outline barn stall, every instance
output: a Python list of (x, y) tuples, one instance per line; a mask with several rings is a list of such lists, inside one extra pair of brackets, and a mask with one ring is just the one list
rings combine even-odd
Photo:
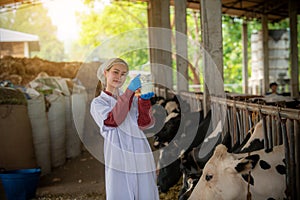
[[(211, 97), (211, 107), (215, 121), (222, 120), (224, 128), (223, 131), (223, 137), (228, 129), (232, 136), (232, 144), (241, 144), (241, 141), (245, 138), (245, 134), (248, 133), (259, 120), (263, 120), (264, 135), (265, 141), (265, 149), (270, 149), (277, 145), (284, 144), (285, 146), (285, 153), (287, 164), (287, 180), (286, 184), (288, 189), (287, 193), (290, 199), (297, 199), (298, 193), (300, 171), (299, 170), (299, 132), (300, 114), (299, 103), (296, 108), (288, 108), (285, 103), (277, 102), (269, 104), (264, 101), (257, 103), (253, 103), (251, 99), (257, 99), (257, 97), (241, 95), (235, 95), (231, 96), (229, 94), (227, 99), (215, 97)], [(181, 93), (181, 96), (192, 105), (194, 105), (194, 109), (202, 109), (203, 102), (203, 95), (199, 94)]]
[[(152, 67), (152, 71), (157, 79), (156, 94), (166, 97), (171, 96), (175, 93), (179, 95), (189, 102), (195, 110), (203, 109), (206, 114), (211, 109), (214, 113), (216, 123), (221, 118), (224, 124), (232, 135), (232, 143), (240, 143), (245, 135), (251, 128), (254, 122), (250, 120), (254, 114), (256, 122), (261, 118), (264, 122), (265, 136), (266, 140), (265, 147), (270, 148), (274, 145), (284, 143), (286, 148), (287, 172), (287, 186), (289, 199), (299, 199), (299, 131), (299, 107), (293, 107), (287, 108), (287, 105), (274, 102), (270, 104), (264, 100), (260, 101), (253, 101), (257, 96), (252, 94), (248, 96), (250, 90), (247, 71), (248, 64), (247, 59), (247, 19), (243, 25), (243, 73), (243, 90), (246, 95), (239, 95), (231, 97), (223, 92), (223, 85), (217, 83), (220, 88), (221, 92), (212, 86), (216, 83), (214, 75), (219, 73), (222, 78), (223, 71), (223, 64), (221, 16), (224, 14), (249, 19), (257, 19), (261, 21), (262, 26), (260, 50), (256, 54), (260, 54), (259, 65), (252, 67), (253, 72), (262, 74), (253, 78), (258, 80), (251, 92), (256, 90), (255, 86), (259, 86), (259, 91), (257, 95), (264, 95), (268, 90), (269, 83), (274, 79), (272, 70), (274, 55), (271, 51), (268, 45), (273, 45), (269, 41), (270, 34), (268, 28), (268, 23), (274, 21), (279, 21), (282, 19), (289, 18), (290, 25), (289, 60), (290, 80), (289, 84), (291, 97), (295, 98), (297, 103), (299, 96), (299, 80), (297, 34), (297, 16), (299, 13), (299, 4), (294, 1), (282, 1), (274, 3), (271, 7), (271, 1), (194, 1), (167, 1), (159, 2), (152, 0), (147, 0), (149, 6), (148, 9), (149, 27), (170, 28), (169, 9), (171, 5), (175, 5), (175, 21), (177, 33), (182, 33), (186, 34), (186, 20), (180, 16), (185, 16), (187, 8), (192, 8), (200, 10), (201, 14), (202, 34), (202, 39), (204, 74), (204, 82), (206, 86), (201, 94), (190, 93), (187, 82), (188, 78), (187, 73), (188, 63), (186, 43), (180, 36), (176, 37), (176, 43), (182, 44), (176, 46), (176, 61), (177, 73), (186, 78), (182, 80), (178, 75), (176, 85), (177, 91), (171, 86), (172, 84), (165, 81), (172, 80), (172, 74), (166, 70), (165, 73), (161, 73), (158, 68), (156, 62), (168, 66), (172, 66), (172, 59), (170, 53), (171, 40), (169, 36), (159, 37), (169, 35), (162, 31), (150, 30), (150, 36), (149, 43), (154, 46), (150, 51)], [(164, 38), (164, 41), (160, 41), (160, 38)], [(160, 87), (161, 84), (168, 87)], [(277, 50), (280, 45), (276, 44)], [(283, 56), (284, 52), (279, 55)], [(275, 68), (280, 69), (277, 65)], [(280, 63), (275, 61), (276, 64)]]
[[(299, 191), (299, 183), (293, 180), (299, 180), (299, 171), (295, 170), (298, 169), (299, 151), (298, 145), (299, 141), (298, 132), (299, 134), (299, 113), (297, 109), (292, 109), (276, 106), (270, 106), (251, 103), (244, 99), (244, 101), (236, 100), (230, 100), (218, 97), (208, 97), (206, 92), (204, 90), (204, 94), (197, 94), (184, 92), (180, 93), (183, 96), (199, 109), (207, 110), (211, 107), (215, 113), (221, 113), (214, 110), (222, 110), (221, 112), (225, 113), (227, 123), (224, 119), (224, 124), (230, 124), (228, 129), (231, 129), (234, 137), (232, 143), (236, 143), (242, 141), (244, 131), (250, 130), (252, 126), (251, 121), (248, 117), (256, 113), (257, 119), (264, 119), (265, 123), (266, 137), (268, 138), (267, 147), (278, 144), (282, 142), (287, 146), (286, 150), (288, 155), (292, 155), (288, 158), (289, 164), (288, 177), (297, 177), (296, 179), (288, 178), (288, 183), (290, 190), (291, 199), (297, 199), (298, 194), (294, 191)], [(151, 26), (160, 26), (164, 27), (168, 21), (166, 21), (168, 13), (166, 10), (171, 5), (167, 1), (163, 1), (164, 5), (153, 1), (148, 1), (152, 6), (153, 10), (149, 10), (152, 15)], [(171, 58), (168, 53), (163, 53), (161, 58), (158, 54), (161, 54), (153, 49), (151, 58), (153, 63), (160, 63), (164, 61), (166, 65), (170, 66)], [(299, 90), (298, 87), (298, 79), (293, 76), (292, 79), (292, 93), (296, 98)], [(158, 88), (156, 94), (164, 96), (168, 95), (168, 88)], [(221, 15), (217, 7), (221, 6), (221, 2), (214, 2), (216, 6), (211, 5), (214, 3), (206, 2), (210, 6), (214, 9), (218, 10), (219, 16)], [(263, 87), (262, 91), (266, 90), (268, 83), (269, 76), (264, 76), (263, 83)], [(221, 55), (215, 56), (219, 58), (214, 61), (220, 69), (222, 71)], [(293, 71), (298, 71), (297, 66), (297, 62), (295, 65), (295, 54), (292, 53)], [(177, 87), (182, 90), (186, 89), (185, 83), (178, 82)], [(159, 78), (159, 71), (153, 71), (155, 76), (163, 82), (165, 79), (161, 77)], [(196, 6), (197, 9), (200, 9), (198, 1), (191, 1), (190, 4)], [(291, 47), (292, 51), (295, 51), (295, 42), (292, 36)], [(225, 0), (223, 4), (225, 9), (229, 9), (230, 2), (226, 4)], [(178, 8), (186, 5), (178, 4), (181, 1), (174, 1), (178, 6)], [(216, 43), (209, 38), (207, 38), (208, 43), (215, 44)], [(204, 13), (208, 15), (210, 14), (204, 10), (210, 7), (202, 7)], [(184, 63), (177, 69), (184, 71)], [(165, 12), (155, 11), (155, 6)], [(178, 21), (181, 19), (182, 13), (178, 14)], [(263, 17), (263, 21), (267, 22), (268, 18)], [(268, 74), (268, 70), (264, 70), (264, 75)], [(295, 15), (292, 14), (290, 16), (292, 20)], [(264, 64), (266, 66), (268, 61), (264, 60)], [(297, 6), (291, 6), (290, 9), (296, 8)], [(160, 15), (156, 21), (154, 17)], [(207, 27), (206, 31), (210, 31), (209, 27)], [(295, 2), (289, 1), (290, 5)], [(210, 98), (211, 104), (207, 101)], [(203, 5), (206, 1), (201, 1)], [(161, 25), (159, 20), (163, 20)], [(293, 25), (290, 30), (294, 30)], [(208, 37), (209, 33), (205, 36), (202, 37)], [(220, 34), (215, 37), (219, 38)], [(283, 134), (281, 139), (280, 133)], [(220, 46), (220, 44), (216, 44), (216, 46)], [(221, 42), (217, 40), (216, 42)]]

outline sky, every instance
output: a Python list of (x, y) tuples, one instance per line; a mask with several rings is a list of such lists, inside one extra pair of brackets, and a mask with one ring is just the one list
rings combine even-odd
[[(49, 10), (48, 14), (52, 20), (52, 23), (57, 26), (58, 30), (57, 35), (59, 39), (63, 41), (69, 40), (73, 40), (78, 39), (80, 26), (77, 24), (76, 19), (75, 13), (78, 11), (83, 12), (87, 11), (83, 3), (83, 0), (44, 0), (43, 3), (45, 7)], [(104, 5), (109, 3), (109, 0), (101, 0), (105, 3), (98, 3), (97, 6), (103, 8)]]

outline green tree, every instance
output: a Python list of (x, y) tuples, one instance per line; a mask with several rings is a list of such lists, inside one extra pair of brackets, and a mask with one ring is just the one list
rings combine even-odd
[(222, 23), (223, 45), (223, 55), (224, 77), (224, 84), (238, 85), (238, 87), (225, 87), (225, 90), (240, 92), (242, 91), (241, 82), (242, 84), (242, 46), (241, 29), (242, 27), (240, 19), (232, 18), (228, 16), (222, 16)]
[[(81, 22), (81, 33), (80, 44), (86, 46), (96, 47), (102, 44), (108, 38), (136, 28), (147, 28), (147, 4), (136, 1), (134, 3), (126, 1), (114, 1), (109, 5), (105, 7), (103, 11), (96, 10), (93, 6), (95, 2), (99, 2), (102, 0), (84, 0), (89, 5), (92, 11), (87, 14), (80, 16)], [(224, 81), (225, 85), (230, 85), (224, 89), (234, 92), (242, 92), (242, 38), (242, 24), (244, 20), (223, 15), (222, 20), (223, 44)], [(197, 51), (197, 46), (190, 45), (188, 48), (189, 60), (191, 62), (189, 66), (189, 84), (198, 84), (202, 77), (202, 71), (201, 66), (202, 64), (201, 57)], [(200, 13), (197, 11), (188, 9), (187, 14), (187, 34), (188, 38), (200, 43), (201, 43)], [(142, 50), (138, 52), (128, 52), (125, 56), (131, 66), (139, 66), (145, 63), (149, 60), (148, 55), (148, 50)], [(251, 38), (251, 35), (254, 30), (261, 30), (261, 21), (253, 20), (248, 22), (248, 38)], [(277, 23), (270, 23), (269, 26), (270, 29), (286, 28), (288, 23), (285, 19), (284, 21)], [(174, 22), (174, 10), (172, 6), (170, 9), (171, 27), (175, 31)], [(248, 42), (248, 59), (250, 64), (251, 56), (250, 42)], [(126, 45), (135, 42), (133, 37)], [(173, 66), (175, 69), (175, 57), (173, 53)], [(251, 75), (251, 66), (249, 63), (249, 78)], [(175, 35), (172, 35), (172, 41), (174, 42)], [(121, 44), (118, 45), (122, 48)]]
[(34, 52), (33, 54), (43, 59), (54, 61), (62, 61), (64, 58), (64, 50), (63, 43), (57, 39), (56, 34), (57, 28), (52, 24), (51, 19), (47, 16), (48, 10), (41, 4), (32, 6), (24, 5), (19, 6), (15, 11), (9, 11), (1, 13), (0, 22), (0, 26), (3, 28), (27, 33), (37, 35), (39, 36), (40, 44), (40, 52)]
[[(199, 55), (200, 51), (198, 45), (194, 46), (193, 44), (189, 44), (188, 49), (188, 55), (190, 63), (189, 66), (188, 70), (189, 74), (189, 84), (195, 85), (199, 85), (201, 84), (200, 80), (203, 80), (203, 72), (202, 74), (203, 69), (201, 60), (202, 56), (203, 55)], [(201, 39), (200, 18), (200, 11), (191, 9), (187, 9), (187, 37), (193, 40), (196, 44), (200, 44), (201, 43)], [(199, 89), (193, 89), (197, 92), (201, 90)]]
[[(230, 17), (223, 14), (222, 20), (223, 42), (224, 80), (224, 84), (233, 84), (238, 86), (234, 88), (230, 87), (224, 88), (234, 92), (242, 93), (242, 55), (242, 35), (241, 37), (243, 19), (239, 19)], [(256, 31), (260, 31), (262, 28), (261, 22), (258, 20), (247, 21), (248, 27), (247, 33), (248, 41), (248, 74), (251, 78), (251, 43), (250, 39), (252, 33)], [(273, 23), (269, 23), (268, 26), (269, 30), (276, 29), (288, 29), (288, 20), (286, 19), (279, 22)]]
[[(137, 2), (133, 3), (129, 2), (115, 1), (105, 7), (101, 12), (94, 7), (93, 4), (98, 1), (86, 1), (90, 6), (91, 11), (87, 14), (82, 14), (77, 17), (80, 19), (81, 29), (79, 43), (83, 46), (90, 46), (91, 48), (95, 48), (101, 45), (109, 39), (115, 36), (122, 37), (122, 34), (135, 29), (143, 28), (147, 28), (147, 3)], [(148, 49), (144, 49), (136, 50), (130, 52), (130, 51), (125, 54), (120, 56), (124, 58), (128, 62), (130, 66), (134, 66), (138, 67), (148, 62)], [(128, 40), (126, 44), (122, 44), (120, 43), (116, 44), (120, 49), (125, 48), (131, 44), (137, 42), (134, 36), (131, 38), (127, 38)]]

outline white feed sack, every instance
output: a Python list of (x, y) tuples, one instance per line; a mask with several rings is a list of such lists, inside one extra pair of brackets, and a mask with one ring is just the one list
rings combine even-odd
[(64, 164), (66, 160), (66, 148), (65, 144), (66, 136), (66, 131), (65, 102), (65, 98), (62, 94), (58, 93), (54, 93), (52, 94), (47, 96), (47, 100), (49, 101), (51, 105), (48, 112), (48, 123), (50, 131), (50, 135), (51, 157), (51, 161), (52, 167), (56, 167), (60, 166)]
[(37, 92), (34, 89), (30, 88), (26, 90), (29, 95), (30, 95), (31, 99), (27, 99), (28, 107), (28, 115), (31, 123), (32, 129), (33, 140), (35, 152), (36, 157), (38, 166), (41, 167), (41, 175), (45, 175), (51, 172), (51, 166), (50, 139), (50, 131), (48, 125), (47, 113), (46, 112), (44, 95)]
[(77, 135), (82, 139), (84, 130), (86, 113), (87, 105), (87, 93), (84, 87), (80, 85), (74, 84), (73, 93), (71, 96), (73, 118), (76, 130)]

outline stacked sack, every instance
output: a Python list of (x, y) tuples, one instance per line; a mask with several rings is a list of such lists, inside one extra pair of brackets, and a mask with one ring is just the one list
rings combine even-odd
[[(82, 133), (84, 124), (81, 125), (82, 121), (78, 122), (80, 125), (80, 129), (77, 129), (76, 124), (77, 114), (81, 118), (85, 116), (86, 98), (86, 93), (84, 87), (79, 85), (71, 80), (58, 77), (51, 77), (44, 73), (40, 73), (34, 80), (29, 83), (30, 87), (26, 90), (31, 97), (28, 104), (33, 106), (29, 108), (36, 113), (35, 109), (41, 111), (41, 108), (37, 109), (35, 105), (40, 103), (41, 99), (44, 99), (44, 113), (40, 113), (40, 118), (31, 116), (32, 124), (39, 124), (41, 127), (33, 127), (33, 135), (36, 135), (35, 139), (37, 156), (41, 158), (37, 160), (40, 165), (45, 165), (45, 170), (44, 174), (47, 174), (51, 168), (60, 166), (64, 164), (67, 158), (73, 158), (77, 156), (81, 153), (81, 142), (79, 134)], [(49, 147), (45, 144), (41, 148), (39, 135), (41, 131), (43, 123), (43, 127), (44, 137), (43, 141), (48, 141)], [(49, 162), (45, 159), (47, 155), (45, 155), (48, 150), (49, 152)], [(46, 117), (46, 122), (36, 122)], [(78, 87), (82, 88), (81, 89), (78, 94)], [(47, 139), (47, 128), (48, 130), (48, 139)], [(79, 99), (80, 105), (77, 105)], [(43, 166), (42, 168), (42, 174), (43, 172)], [(73, 106), (75, 104), (78, 106)]]
[(0, 145), (1, 149), (0, 154), (0, 169), (5, 170), (9, 170), (24, 169), (33, 168), (37, 167), (32, 134), (32, 129), (29, 117), (28, 116), (28, 111), (26, 97), (20, 90), (10, 87), (9, 88), (10, 84), (4, 84), (1, 81), (0, 92), (0, 114), (1, 118), (0, 123)]
[(0, 124), (1, 131), (0, 136), (0, 144), (1, 148), (0, 155), (0, 168), (7, 170), (41, 167), (41, 176), (50, 173), (52, 168), (61, 166), (69, 159), (76, 157), (81, 154), (82, 146), (81, 139), (83, 134), (87, 100), (87, 94), (85, 88), (78, 80), (74, 80), (49, 76), (45, 73), (41, 73), (25, 87), (15, 85), (8, 81), (4, 81), (0, 82), (0, 113), (1, 117)]

